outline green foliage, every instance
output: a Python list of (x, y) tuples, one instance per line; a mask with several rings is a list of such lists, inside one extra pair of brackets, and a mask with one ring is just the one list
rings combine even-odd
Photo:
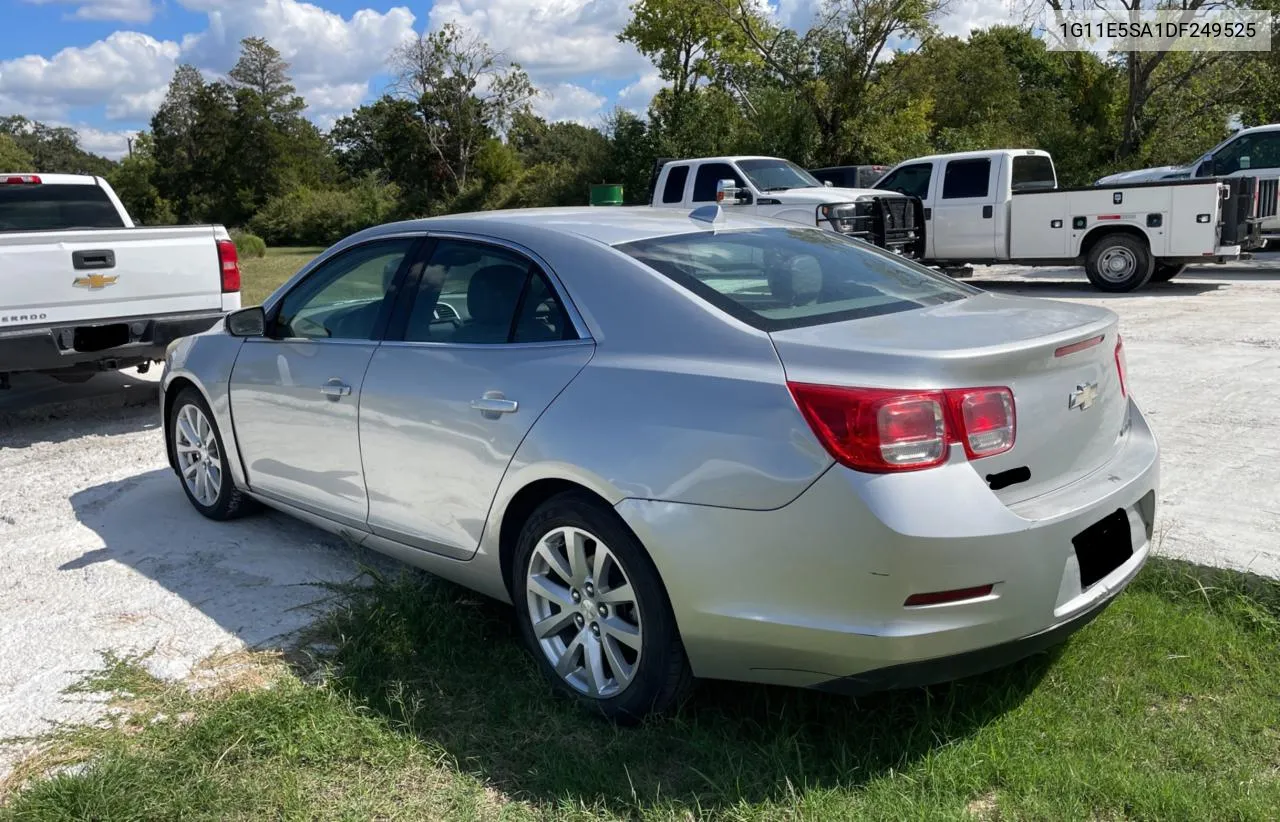
[(319, 189), (300, 187), (269, 200), (249, 222), (249, 228), (271, 245), (328, 245), (354, 232), (387, 221), (396, 210), (399, 193), (394, 185), (382, 183), (372, 178), (365, 178), (342, 188)]
[(14, 172), (19, 171), (34, 171), (34, 158), (26, 151), (8, 134), (0, 133), (0, 171)]
[(25, 171), (56, 173), (87, 174), (105, 176), (114, 164), (109, 159), (84, 151), (79, 144), (79, 137), (75, 130), (67, 127), (55, 127), (17, 115), (0, 117), (0, 137), (6, 138), (24, 154), (14, 156), (13, 160), (25, 160), (27, 164)]
[(241, 230), (237, 229), (230, 232), (233, 241), (240, 259), (261, 258), (265, 256), (267, 248), (265, 241), (260, 236)]
[(135, 141), (132, 154), (121, 161), (107, 174), (107, 180), (120, 198), (127, 211), (136, 224), (150, 226), (175, 224), (177, 219), (171, 202), (162, 197), (155, 183), (157, 172), (153, 141), (149, 135), (142, 134)]

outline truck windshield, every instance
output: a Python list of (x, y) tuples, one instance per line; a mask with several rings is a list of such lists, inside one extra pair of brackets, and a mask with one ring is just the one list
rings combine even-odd
[(124, 228), (123, 220), (104, 190), (98, 185), (76, 184), (23, 184), (0, 184), (0, 232), (33, 231), (80, 228)]
[(807, 171), (788, 161), (777, 159), (749, 159), (737, 161), (738, 167), (760, 191), (776, 191), (799, 188), (822, 187), (823, 184)]
[(649, 239), (622, 244), (616, 247), (729, 314), (761, 330), (772, 331), (893, 313), (962, 299), (979, 291), (872, 246), (831, 232), (797, 227), (702, 232)]

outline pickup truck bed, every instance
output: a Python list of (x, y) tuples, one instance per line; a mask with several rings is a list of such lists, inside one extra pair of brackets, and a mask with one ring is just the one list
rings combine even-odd
[[(0, 175), (0, 386), (11, 372), (42, 371), (69, 381), (83, 380), (97, 371), (137, 366), (163, 359), (166, 347), (173, 339), (208, 329), (227, 312), (240, 307), (238, 261), (227, 231), (220, 226), (134, 227), (105, 183), (95, 178), (58, 175)], [(43, 228), (70, 221), (96, 227)]]

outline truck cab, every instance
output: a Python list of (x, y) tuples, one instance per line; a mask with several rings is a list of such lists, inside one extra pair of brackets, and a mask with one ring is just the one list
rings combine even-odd
[(840, 188), (821, 181), (802, 168), (786, 160), (772, 157), (741, 156), (658, 161), (651, 199), (652, 207), (688, 210), (714, 203), (735, 211), (833, 230), (914, 258), (923, 252), (920, 207), (911, 198), (872, 189)]

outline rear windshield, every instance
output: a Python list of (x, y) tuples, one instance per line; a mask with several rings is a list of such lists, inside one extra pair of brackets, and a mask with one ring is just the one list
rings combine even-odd
[(618, 249), (659, 272), (723, 310), (762, 330), (771, 331), (899, 312), (961, 299), (979, 291), (896, 256), (833, 232), (801, 228), (766, 228), (748, 230), (705, 232), (650, 239), (618, 245)]
[(123, 228), (124, 222), (103, 189), (99, 185), (55, 184), (0, 184), (0, 231), (31, 231), (78, 228)]
[(1040, 155), (1018, 155), (1013, 158), (1012, 167), (1012, 181), (1011, 190), (1016, 191), (1049, 190), (1056, 188), (1056, 180), (1051, 160), (1048, 156)]

